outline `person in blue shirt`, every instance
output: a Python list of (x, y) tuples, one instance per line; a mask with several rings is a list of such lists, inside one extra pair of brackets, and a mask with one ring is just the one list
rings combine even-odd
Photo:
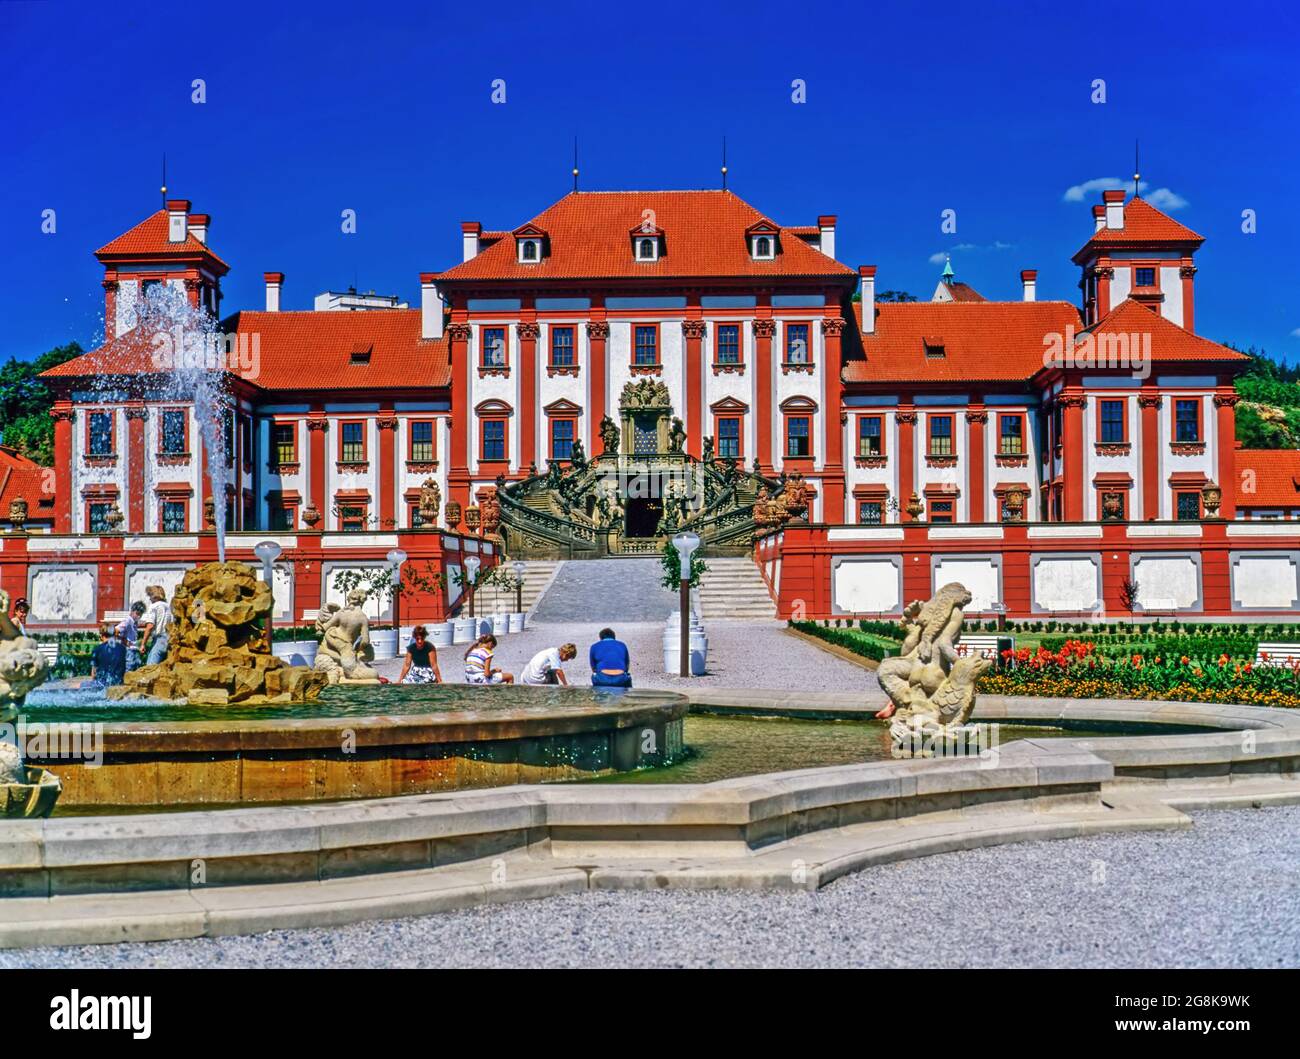
[(617, 639), (614, 631), (607, 627), (600, 631), (598, 641), (590, 647), (589, 658), (592, 674), (592, 686), (599, 687), (631, 688), (630, 657), (627, 645)]
[(126, 648), (112, 625), (106, 623), (100, 629), (101, 643), (93, 650), (90, 685), (104, 687), (123, 684), (126, 666)]

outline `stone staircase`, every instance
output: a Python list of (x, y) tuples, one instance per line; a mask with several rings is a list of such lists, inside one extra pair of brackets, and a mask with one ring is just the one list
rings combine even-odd
[[(531, 613), (563, 564), (562, 560), (527, 560), (522, 595), (524, 612)], [(488, 584), (480, 587), (475, 602), (476, 613), (482, 615), (500, 612), (514, 612), (516, 608), (516, 592), (512, 589), (507, 590), (495, 584)]]
[(769, 619), (776, 617), (776, 609), (758, 567), (748, 558), (706, 557), (708, 571), (703, 577), (698, 590), (698, 608), (702, 619), (726, 620)]

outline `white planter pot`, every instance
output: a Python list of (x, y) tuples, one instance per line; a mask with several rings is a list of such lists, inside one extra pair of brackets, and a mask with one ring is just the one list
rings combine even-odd
[(466, 617), (455, 619), (453, 644), (463, 644), (473, 642), (477, 637), (475, 630), (477, 620)]
[(272, 656), (284, 659), (289, 665), (311, 667), (314, 663), (319, 646), (315, 639), (305, 641), (295, 641), (273, 642), (272, 647)]
[(493, 633), (493, 619), (490, 617), (477, 618), (477, 630), (476, 637)]
[(508, 634), (509, 630), (509, 615), (504, 613), (499, 613), (491, 615), (491, 630), (493, 634), (499, 637)]
[(508, 620), (509, 624), (508, 629), (509, 633), (524, 632), (526, 624), (526, 613), (520, 612), (516, 612), (508, 615)]
[[(691, 633), (689, 642), (690, 672), (693, 676), (701, 676), (706, 672), (708, 646), (706, 637), (701, 633)], [(670, 640), (666, 631), (663, 643), (664, 671), (669, 675), (680, 675), (680, 640), (675, 636)]]
[(433, 624), (429, 626), (430, 640), (437, 647), (451, 646), (454, 642), (455, 628), (453, 621)]
[(380, 630), (370, 632), (370, 641), (376, 660), (382, 660), (398, 657), (399, 644), (396, 630)]

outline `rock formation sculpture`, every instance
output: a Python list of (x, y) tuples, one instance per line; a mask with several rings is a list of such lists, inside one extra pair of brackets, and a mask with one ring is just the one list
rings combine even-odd
[(192, 704), (216, 705), (302, 702), (315, 699), (326, 682), (306, 667), (292, 666), (271, 654), (262, 629), (273, 608), (272, 587), (258, 579), (250, 565), (236, 561), (207, 563), (187, 572), (172, 598), (172, 623), (167, 657), (161, 662), (128, 672), (124, 684), (106, 690), (110, 699), (136, 698), (185, 699)]

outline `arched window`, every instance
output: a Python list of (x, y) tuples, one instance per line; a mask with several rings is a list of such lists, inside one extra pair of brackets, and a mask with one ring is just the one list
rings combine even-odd
[(638, 254), (639, 259), (644, 260), (654, 260), (655, 256), (655, 247), (653, 239), (646, 238), (639, 241)]
[(537, 261), (537, 243), (532, 240), (528, 240), (523, 243), (522, 259), (526, 261)]
[(756, 247), (756, 257), (764, 258), (772, 256), (771, 245), (771, 238), (764, 236), (757, 238)]

